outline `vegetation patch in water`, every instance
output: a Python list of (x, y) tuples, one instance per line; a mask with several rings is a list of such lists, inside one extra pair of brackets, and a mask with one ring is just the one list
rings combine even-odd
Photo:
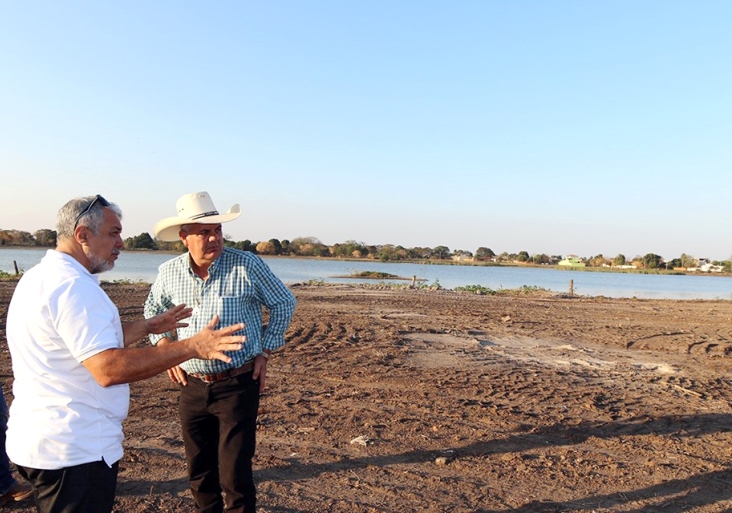
[(402, 277), (388, 273), (375, 271), (363, 271), (359, 272), (353, 272), (352, 274), (345, 276), (335, 276), (335, 278), (344, 278), (363, 279), (386, 280), (409, 280), (410, 278)]

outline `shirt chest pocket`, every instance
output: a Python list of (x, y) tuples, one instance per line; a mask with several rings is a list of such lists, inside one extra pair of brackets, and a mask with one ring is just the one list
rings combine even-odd
[(220, 317), (220, 326), (225, 326), (243, 321), (244, 315), (244, 310), (245, 298), (238, 296), (224, 296), (219, 298), (219, 309), (218, 313)]

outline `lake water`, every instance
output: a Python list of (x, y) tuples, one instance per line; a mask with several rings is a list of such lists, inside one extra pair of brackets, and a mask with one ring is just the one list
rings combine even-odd
[[(732, 279), (726, 276), (694, 275), (660, 275), (559, 270), (552, 268), (490, 267), (344, 261), (332, 259), (307, 259), (284, 257), (264, 257), (265, 261), (277, 276), (286, 283), (306, 282), (312, 280), (339, 283), (374, 282), (374, 280), (358, 280), (334, 277), (366, 271), (384, 272), (408, 278), (415, 276), (429, 284), (437, 283), (444, 288), (452, 289), (459, 286), (480, 285), (494, 290), (519, 288), (523, 286), (535, 286), (558, 292), (568, 292), (570, 280), (574, 281), (574, 294), (591, 296), (653, 298), (664, 299), (732, 299)], [(174, 256), (168, 253), (148, 252), (122, 252), (113, 270), (100, 275), (106, 281), (121, 280), (152, 282), (157, 274), (157, 267)], [(14, 274), (14, 260), (20, 269), (27, 270), (39, 262), (45, 253), (46, 249), (29, 249), (1, 248), (0, 253), (0, 270)]]

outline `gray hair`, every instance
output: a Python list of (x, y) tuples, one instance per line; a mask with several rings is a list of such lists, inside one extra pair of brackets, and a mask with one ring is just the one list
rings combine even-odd
[(80, 225), (85, 226), (95, 235), (99, 235), (99, 231), (104, 221), (103, 209), (108, 208), (114, 212), (121, 220), (122, 213), (120, 208), (116, 204), (110, 203), (106, 208), (99, 202), (95, 203), (89, 211), (85, 213), (77, 220), (80, 214), (86, 210), (97, 198), (96, 194), (95, 196), (88, 196), (72, 199), (60, 208), (57, 214), (56, 226), (57, 236), (58, 239), (72, 238), (76, 226)]
[[(179, 231), (181, 231), (190, 236), (192, 228), (198, 224), (208, 224), (206, 223), (187, 223), (189, 224), (184, 224), (179, 227)], [(212, 223), (215, 224), (219, 224), (220, 226), (220, 223)]]

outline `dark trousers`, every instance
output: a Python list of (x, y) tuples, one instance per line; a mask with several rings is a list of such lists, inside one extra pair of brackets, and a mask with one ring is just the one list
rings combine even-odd
[(0, 389), (0, 495), (4, 494), (10, 490), (15, 483), (15, 480), (12, 474), (10, 464), (6, 452), (6, 435), (8, 416), (8, 407), (1, 388)]
[[(259, 381), (252, 378), (252, 371), (238, 376), (208, 384), (194, 377), (189, 377), (187, 386), (182, 387), (179, 408), (190, 485), (197, 513), (220, 513), (224, 511), (239, 513), (254, 513), (256, 505), (256, 492), (252, 470), (252, 459), (255, 453), (257, 412), (259, 407)], [(225, 505), (222, 496), (222, 490), (226, 498)]]
[(54, 470), (42, 470), (25, 467), (17, 466), (18, 472), (33, 485), (37, 492), (37, 505), (39, 513), (108, 513), (112, 511), (115, 498), (118, 469), (118, 462), (110, 468), (104, 461), (100, 461)]

